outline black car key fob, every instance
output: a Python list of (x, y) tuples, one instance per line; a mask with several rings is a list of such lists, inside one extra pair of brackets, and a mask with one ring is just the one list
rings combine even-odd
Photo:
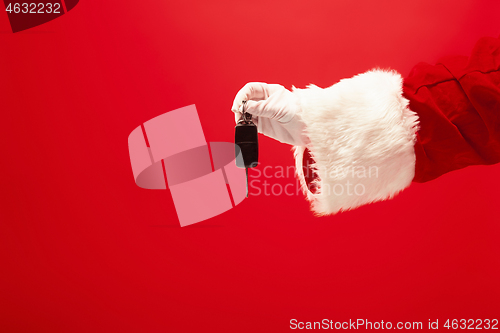
[[(237, 167), (244, 168), (246, 169), (247, 183), (247, 198), (248, 196), (248, 168), (252, 168), (258, 166), (258, 134), (257, 127), (252, 120), (252, 115), (245, 111), (246, 101), (243, 101), (242, 118), (240, 119), (235, 127), (235, 147), (236, 163)], [(241, 152), (241, 158), (237, 157)]]

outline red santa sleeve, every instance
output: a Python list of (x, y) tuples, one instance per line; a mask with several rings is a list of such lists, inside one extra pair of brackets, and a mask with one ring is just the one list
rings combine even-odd
[(331, 214), (355, 208), (368, 203), (389, 199), (410, 185), (412, 181), (423, 182), (434, 179), (447, 172), (471, 165), (500, 163), (500, 38), (482, 38), (474, 48), (471, 57), (450, 57), (443, 59), (433, 66), (424, 63), (418, 64), (404, 81), (396, 71), (373, 70), (339, 82), (328, 88), (322, 89), (314, 86), (294, 91), (300, 102), (307, 135), (312, 143), (307, 147), (295, 147), (297, 174), (304, 192), (311, 203), (312, 209), (318, 215)]
[(424, 63), (418, 64), (404, 81), (404, 95), (410, 102), (410, 109), (418, 113), (420, 125), (415, 146), (416, 164), (414, 182), (423, 182), (434, 179), (445, 173), (472, 165), (486, 165), (500, 162), (500, 39), (487, 37), (479, 40), (474, 48), (470, 57), (460, 56), (444, 58), (433, 66)]

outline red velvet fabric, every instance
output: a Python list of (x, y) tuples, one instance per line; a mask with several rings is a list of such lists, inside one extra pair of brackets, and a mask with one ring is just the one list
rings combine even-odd
[(416, 159), (415, 182), (425, 182), (436, 178), (445, 173), (472, 165), (486, 165), (500, 162), (500, 38), (485, 37), (479, 40), (474, 48), (470, 57), (460, 56), (449, 57), (442, 59), (434, 66), (424, 63), (416, 64), (408, 78), (404, 80), (404, 95), (410, 102), (410, 108), (419, 115), (420, 128), (417, 134), (417, 142), (415, 146)]

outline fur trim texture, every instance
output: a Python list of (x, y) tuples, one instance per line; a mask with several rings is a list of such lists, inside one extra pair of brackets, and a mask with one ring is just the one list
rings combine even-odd
[(315, 162), (313, 169), (316, 174), (315, 184), (318, 190), (314, 193), (308, 190), (302, 171), (302, 160), (305, 147), (295, 147), (296, 170), (303, 190), (311, 204), (313, 211), (319, 215), (331, 214), (355, 208), (365, 204), (391, 198), (396, 194), (410, 185), (415, 173), (415, 159), (414, 146), (418, 124), (418, 116), (408, 108), (408, 101), (402, 95), (402, 78), (397, 72), (376, 69), (341, 81), (326, 89), (311, 85), (304, 89), (293, 89), (300, 102), (302, 118), (306, 125), (306, 133), (312, 142), (308, 147)]

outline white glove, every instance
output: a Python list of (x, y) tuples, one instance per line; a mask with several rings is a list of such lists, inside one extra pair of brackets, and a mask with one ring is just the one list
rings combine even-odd
[(275, 139), (283, 143), (299, 146), (305, 146), (310, 142), (308, 137), (304, 133), (305, 125), (301, 117), (301, 107), (295, 94), (278, 84), (272, 84), (253, 82), (247, 84), (237, 93), (231, 110), (235, 113), (235, 121), (238, 122), (242, 116), (242, 102), (247, 101), (245, 111), (252, 114), (252, 120), (257, 126), (258, 132)]

